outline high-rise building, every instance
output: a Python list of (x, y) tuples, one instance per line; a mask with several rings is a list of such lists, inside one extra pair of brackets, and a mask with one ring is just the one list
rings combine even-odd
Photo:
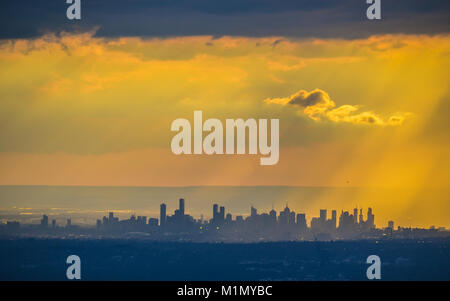
[(369, 207), (368, 210), (367, 216), (367, 220), (368, 228), (372, 229), (373, 228), (375, 227), (374, 220), (374, 216), (372, 212), (372, 208)]
[(287, 204), (284, 210), (280, 212), (279, 219), (279, 224), (282, 225), (287, 225), (289, 223), (290, 215), (290, 210)]
[(218, 204), (213, 204), (213, 220), (217, 221), (218, 217), (218, 211), (219, 213), (218, 208)]
[(220, 215), (220, 220), (223, 221), (224, 221), (225, 217), (225, 208), (226, 207), (222, 206), (220, 208), (219, 217)]
[(355, 218), (352, 214), (351, 216), (348, 211), (342, 211), (340, 216), (339, 223), (339, 228), (344, 231), (348, 231), (352, 228), (355, 223)]
[(182, 198), (180, 198), (179, 201), (179, 214), (183, 216), (184, 214), (185, 216), (185, 200)]
[(166, 220), (166, 204), (164, 203), (163, 202), (160, 206), (160, 225), (161, 227), (165, 226)]
[(325, 224), (327, 217), (327, 210), (325, 209), (321, 209), (320, 212), (320, 222), (323, 226)]
[(277, 214), (275, 210), (273, 209), (272, 209), (269, 214), (272, 222), (276, 222), (277, 216)]
[(252, 206), (251, 207), (251, 217), (253, 217), (257, 216), (257, 209)]
[(303, 231), (307, 229), (307, 223), (305, 214), (297, 214), (297, 224), (301, 231)]
[(289, 217), (289, 224), (295, 224), (296, 216), (295, 217), (295, 212), (293, 211), (291, 211)]
[(332, 210), (331, 225), (332, 229), (336, 229), (337, 225), (337, 214), (336, 210)]
[(41, 220), (41, 226), (44, 227), (48, 227), (48, 217), (47, 215), (43, 215), (42, 219)]
[(388, 228), (391, 228), (389, 229), (394, 230), (394, 221), (388, 221)]
[(358, 218), (357, 213), (358, 215), (358, 209), (356, 208), (354, 208), (353, 213), (353, 220), (354, 224), (357, 224), (358, 222)]
[(363, 212), (361, 208), (360, 210), (359, 219), (359, 223), (362, 224), (364, 223), (363, 214)]

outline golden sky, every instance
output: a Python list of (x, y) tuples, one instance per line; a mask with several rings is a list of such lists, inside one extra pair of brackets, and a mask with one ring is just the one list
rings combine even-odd
[[(353, 40), (337, 39), (289, 39), (281, 37), (262, 38), (193, 36), (162, 39), (126, 38), (96, 38), (93, 33), (49, 35), (31, 39), (3, 40), (0, 44), (0, 185), (104, 185), (153, 186), (216, 185), (267, 185), (397, 187), (408, 190), (412, 196), (426, 188), (449, 188), (450, 122), (449, 72), (450, 35), (385, 35)], [(175, 118), (193, 119), (193, 110), (203, 110), (203, 118), (280, 118), (280, 162), (273, 166), (259, 166), (259, 156), (200, 155), (178, 156), (171, 153), (170, 142), (174, 134), (169, 127)], [(315, 96), (315, 104), (306, 106), (306, 99)], [(448, 203), (447, 195), (441, 202)]]

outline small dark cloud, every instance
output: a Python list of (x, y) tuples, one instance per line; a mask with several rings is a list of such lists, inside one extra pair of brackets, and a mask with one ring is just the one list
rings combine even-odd
[(273, 47), (275, 47), (284, 40), (282, 39), (279, 39), (275, 40), (272, 44)]
[(305, 107), (313, 106), (319, 104), (333, 104), (330, 106), (334, 106), (334, 104), (330, 99), (328, 95), (327, 95), (324, 91), (317, 89), (309, 93), (305, 90), (301, 90), (293, 96), (289, 102), (291, 104), (295, 105), (299, 105)]

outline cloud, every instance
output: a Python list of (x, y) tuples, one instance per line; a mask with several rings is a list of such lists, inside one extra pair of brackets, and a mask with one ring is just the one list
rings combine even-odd
[(144, 37), (159, 37), (205, 35), (223, 36), (227, 35), (259, 37), (266, 36), (284, 36), (304, 38), (328, 38), (332, 37), (345, 38), (362, 38), (377, 34), (436, 34), (449, 32), (449, 1), (437, 0), (405, 0), (383, 1), (383, 22), (371, 23), (362, 18), (368, 6), (363, 0), (343, 0), (339, 1), (327, 0), (316, 1), (306, 0), (233, 0), (223, 1), (197, 0), (146, 1), (136, 0), (82, 1), (82, 20), (78, 22), (69, 22), (65, 16), (65, 12), (68, 6), (65, 1), (40, 1), (37, 8), (35, 0), (22, 0), (20, 1), (5, 1), (0, 12), (0, 38), (26, 38), (39, 36), (43, 33), (63, 30), (73, 32), (90, 29), (95, 26), (101, 26), (97, 36), (108, 37), (137, 36)]
[(307, 116), (316, 121), (320, 120), (323, 115), (328, 111), (336, 106), (327, 93), (319, 89), (315, 89), (314, 91), (308, 92), (304, 90), (299, 91), (286, 98), (271, 98), (264, 100), (268, 103), (272, 103), (284, 105), (291, 104), (291, 105), (300, 106), (304, 108), (304, 112)]
[(289, 105), (296, 106), (303, 108), (303, 113), (311, 119), (315, 121), (320, 121), (323, 119), (338, 123), (346, 123), (372, 125), (385, 126), (397, 126), (402, 125), (405, 119), (411, 115), (411, 113), (398, 113), (387, 118), (383, 118), (378, 114), (372, 111), (366, 111), (357, 113), (359, 106), (353, 105), (342, 105), (336, 108), (336, 103), (331, 99), (327, 92), (320, 89), (315, 89), (310, 92), (305, 90), (301, 90), (287, 97), (281, 98), (268, 98), (264, 101), (269, 104)]
[[(330, 127), (310, 126), (311, 119), (332, 124), (355, 123), (400, 125), (408, 117), (404, 114), (383, 115), (396, 112), (406, 105), (418, 116), (417, 122), (433, 119), (446, 122), (437, 129), (448, 129), (446, 110), (434, 109), (447, 92), (450, 40), (450, 36), (380, 36), (362, 40), (294, 40), (285, 38), (274, 48), (273, 43), (281, 37), (261, 38), (229, 37), (176, 37), (168, 39), (143, 39), (136, 37), (113, 39), (96, 37), (94, 32), (87, 34), (54, 33), (34, 39), (0, 40), (0, 92), (0, 152), (55, 153), (98, 154), (156, 147), (167, 147), (167, 141), (171, 138), (170, 123), (178, 117), (189, 118), (194, 110), (203, 110), (207, 118), (253, 118), (257, 115), (283, 119), (282, 144), (290, 146), (304, 146), (341, 137), (355, 137), (372, 132), (360, 127)], [(285, 91), (298, 92), (300, 83), (309, 89), (289, 98)], [(266, 105), (262, 100), (269, 96), (282, 97), (270, 100), (284, 105)], [(413, 124), (408, 122), (401, 128), (408, 132)], [(359, 100), (351, 103), (339, 103), (343, 99)], [(300, 129), (305, 129), (302, 136), (292, 134)], [(310, 89), (315, 87), (323, 89), (314, 93)], [(295, 112), (300, 111), (304, 118), (299, 118)], [(334, 91), (330, 95), (322, 91)], [(427, 137), (435, 135), (435, 129)]]

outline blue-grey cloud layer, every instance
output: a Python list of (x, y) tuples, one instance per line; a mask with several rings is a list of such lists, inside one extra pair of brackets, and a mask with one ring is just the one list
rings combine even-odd
[(21, 38), (37, 36), (45, 32), (66, 31), (82, 31), (100, 27), (96, 35), (109, 37), (126, 36), (159, 36), (210, 35), (269, 36), (278, 35), (294, 37), (318, 37), (357, 38), (377, 34), (393, 33), (436, 34), (450, 32), (450, 1), (442, 0), (382, 0), (382, 21), (368, 21), (365, 16), (367, 5), (365, 0), (228, 0), (224, 1), (200, 0), (82, 0), (82, 21), (68, 21), (65, 12), (68, 5), (62, 0), (37, 1), (33, 0), (7, 0), (1, 2), (0, 17), (0, 38)]

